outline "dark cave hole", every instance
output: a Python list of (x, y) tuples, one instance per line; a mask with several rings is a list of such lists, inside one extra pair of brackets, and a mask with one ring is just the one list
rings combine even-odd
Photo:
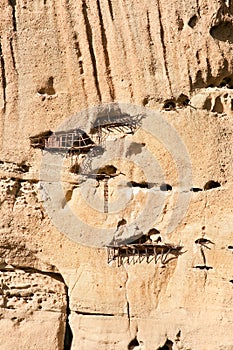
[(153, 228), (148, 231), (148, 236), (152, 235), (156, 235), (155, 234), (157, 235), (160, 234), (160, 231), (155, 228)]
[(72, 166), (71, 167), (69, 171), (70, 171), (70, 172), (75, 174), (79, 174), (80, 168), (80, 166), (76, 163)]
[(188, 25), (192, 28), (194, 28), (196, 26), (198, 19), (197, 15), (193, 15), (195, 16), (192, 16), (188, 22)]
[(178, 96), (177, 103), (181, 106), (188, 106), (188, 105), (190, 102), (190, 100), (187, 95), (186, 95), (182, 93), (179, 97)]
[(131, 187), (131, 186), (134, 187), (145, 188), (149, 188), (149, 183), (143, 181), (139, 183), (134, 181), (131, 181), (126, 184)]
[(208, 244), (209, 243), (214, 244), (212, 241), (206, 238), (201, 237), (201, 238), (196, 239), (195, 242), (197, 244)]
[(136, 337), (132, 340), (131, 340), (128, 346), (128, 350), (133, 350), (135, 347), (140, 345)]
[(202, 189), (197, 187), (193, 187), (189, 190), (192, 192), (198, 192), (202, 191)]
[(170, 340), (168, 338), (163, 346), (158, 348), (158, 350), (172, 350), (173, 346), (173, 342)]
[(230, 77), (225, 77), (219, 85), (219, 87), (225, 87), (232, 88), (232, 84), (231, 83), (232, 81)]
[(194, 268), (202, 270), (207, 270), (207, 271), (211, 269), (213, 269), (213, 267), (204, 265), (198, 265), (194, 266)]
[(160, 190), (163, 191), (171, 191), (172, 190), (172, 186), (168, 184), (164, 183), (162, 185), (161, 183)]
[(229, 21), (223, 21), (218, 24), (214, 26), (210, 29), (210, 35), (215, 39), (226, 42), (233, 43), (233, 26), (231, 22)]
[(174, 101), (172, 100), (169, 100), (165, 101), (163, 108), (164, 109), (167, 111), (170, 111), (175, 109), (176, 105)]
[(116, 174), (117, 168), (115, 166), (111, 165), (107, 165), (101, 168), (99, 168), (98, 173), (98, 174), (109, 175), (109, 176), (114, 175)]
[(51, 96), (56, 94), (56, 92), (53, 85), (54, 83), (54, 79), (53, 77), (49, 77), (47, 82), (45, 86), (39, 89), (38, 92), (41, 96), (42, 95), (46, 94)]
[(142, 101), (143, 106), (146, 106), (148, 104), (149, 100), (149, 96), (146, 96)]
[(228, 248), (229, 250), (233, 250), (233, 246), (231, 245), (229, 245)]
[(205, 191), (208, 190), (220, 187), (221, 186), (219, 182), (212, 180), (208, 181), (204, 186), (204, 189)]
[(118, 230), (118, 228), (127, 224), (127, 219), (126, 221), (123, 217), (122, 219), (118, 221), (117, 228)]

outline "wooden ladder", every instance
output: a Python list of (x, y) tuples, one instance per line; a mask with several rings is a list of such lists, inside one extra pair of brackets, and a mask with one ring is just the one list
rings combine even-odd
[(104, 213), (108, 213), (108, 180), (110, 179), (106, 178), (104, 180)]

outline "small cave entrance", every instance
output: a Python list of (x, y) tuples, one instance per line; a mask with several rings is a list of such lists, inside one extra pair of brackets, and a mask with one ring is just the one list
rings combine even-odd
[(185, 106), (184, 107), (189, 105), (190, 101), (189, 97), (186, 95), (182, 93), (182, 95), (181, 93), (177, 99), (177, 103), (181, 106)]
[(172, 186), (168, 184), (164, 183), (160, 185), (160, 190), (163, 191), (171, 191), (172, 190)]
[(56, 93), (56, 92), (53, 85), (54, 83), (54, 79), (53, 77), (49, 77), (47, 82), (44, 87), (41, 87), (38, 91), (38, 92), (40, 95), (44, 95), (46, 94), (50, 96), (55, 95)]
[(132, 186), (132, 187), (147, 188), (147, 190), (150, 186), (150, 185), (149, 183), (144, 181), (140, 182), (131, 181), (126, 184), (130, 187)]
[(117, 171), (117, 168), (115, 166), (111, 165), (106, 165), (106, 166), (99, 168), (97, 172), (98, 178), (102, 178), (115, 176)]
[(225, 77), (221, 82), (219, 85), (219, 87), (223, 87), (232, 88), (232, 81), (231, 77)]
[(189, 19), (188, 24), (192, 29), (196, 26), (198, 19), (197, 15), (194, 15)]
[(163, 108), (164, 110), (169, 111), (174, 110), (176, 108), (176, 104), (174, 100), (166, 100), (164, 103)]
[(127, 219), (126, 221), (123, 217), (122, 219), (118, 221), (117, 226), (117, 230), (122, 226), (126, 225), (127, 223)]
[(210, 29), (210, 35), (215, 39), (226, 42), (233, 43), (233, 26), (231, 21), (223, 21), (218, 24), (214, 26)]
[(224, 110), (223, 105), (221, 101), (221, 100), (220, 96), (218, 96), (215, 101), (212, 111), (212, 112), (221, 113), (219, 114), (223, 113)]
[(202, 189), (197, 187), (193, 187), (189, 190), (192, 192), (198, 192), (202, 191)]
[(204, 189), (205, 191), (208, 190), (220, 187), (222, 185), (218, 182), (213, 180), (208, 181), (204, 186)]
[(134, 348), (140, 345), (136, 337), (132, 340), (131, 340), (129, 344), (128, 343), (128, 348), (126, 349), (131, 350), (136, 349)]
[(205, 265), (198, 265), (194, 266), (195, 269), (206, 270), (207, 271), (213, 269), (213, 267)]
[(158, 348), (157, 350), (172, 350), (173, 348), (173, 342), (170, 340), (168, 338), (163, 346)]

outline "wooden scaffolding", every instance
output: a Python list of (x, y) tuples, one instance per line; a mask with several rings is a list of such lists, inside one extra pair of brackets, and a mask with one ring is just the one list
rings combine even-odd
[[(183, 246), (166, 243), (162, 244), (152, 243), (145, 243), (141, 244), (133, 244), (111, 245), (107, 245), (107, 254), (108, 264), (112, 261), (117, 260), (117, 265), (120, 266), (125, 262), (129, 264), (131, 263), (135, 264), (136, 262), (141, 263), (145, 259), (147, 263), (152, 262), (150, 261), (154, 260), (155, 265), (160, 259), (162, 264), (166, 264), (171, 260), (177, 258), (181, 253)], [(170, 258), (169, 255), (173, 255)]]
[(101, 117), (97, 118), (93, 124), (92, 125), (91, 132), (89, 132), (97, 137), (97, 139), (99, 144), (103, 144), (110, 133), (114, 132), (128, 134), (134, 134), (138, 127), (141, 125), (141, 121), (143, 117), (142, 115), (131, 116), (128, 114), (122, 114), (118, 116), (109, 116)]

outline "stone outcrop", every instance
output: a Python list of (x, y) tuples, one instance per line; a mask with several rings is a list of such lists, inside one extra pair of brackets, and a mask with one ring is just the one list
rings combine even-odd
[[(0, 302), (1, 350), (32, 349), (81, 350), (92, 349), (107, 350), (138, 349), (229, 350), (233, 348), (232, 333), (233, 242), (232, 183), (233, 84), (232, 51), (233, 35), (232, 31), (233, 5), (230, 0), (167, 1), (161, 0), (136, 1), (126, 0), (68, 0), (2, 0), (0, 4), (0, 248)], [(79, 128), (89, 135), (94, 143), (98, 143), (98, 118), (111, 117), (111, 110), (130, 117), (143, 116), (135, 130), (108, 130), (103, 153), (91, 153), (94, 176), (88, 178), (82, 174), (89, 166), (88, 155), (69, 152), (66, 157), (30, 146), (30, 137)], [(160, 253), (156, 258), (132, 255), (108, 261), (106, 244), (136, 239), (152, 229), (156, 239), (183, 247), (179, 255), (167, 255), (166, 260)]]

